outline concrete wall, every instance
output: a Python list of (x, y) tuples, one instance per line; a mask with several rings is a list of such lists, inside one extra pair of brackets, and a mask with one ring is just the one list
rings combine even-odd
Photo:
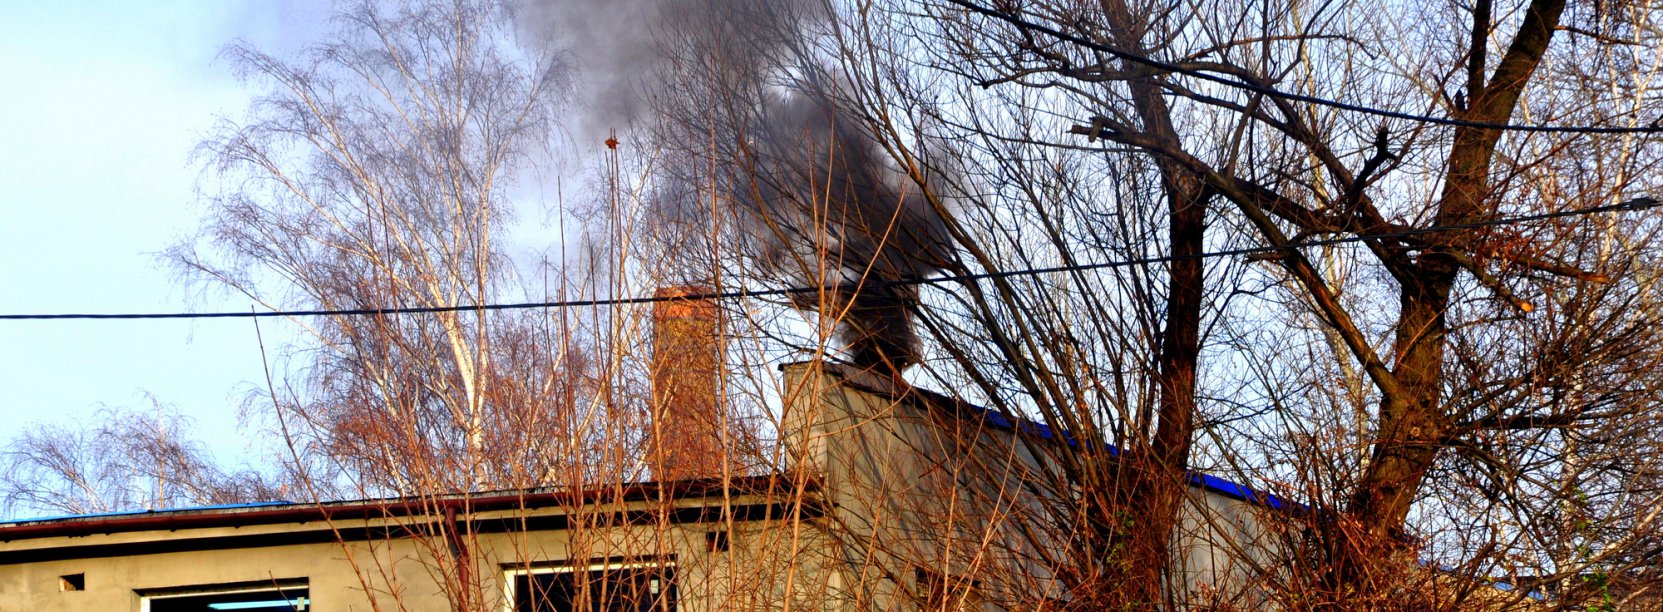
[[(875, 609), (910, 609), (929, 600), (930, 586), (919, 581), (946, 579), (953, 591), (974, 591), (951, 609), (1025, 609), (1051, 598), (1066, 599), (1063, 588), (1046, 569), (1057, 563), (1048, 559), (1070, 535), (1071, 525), (1059, 523), (1047, 507), (1069, 494), (1053, 488), (1064, 482), (1046, 455), (1068, 448), (1062, 435), (1010, 420), (996, 428), (981, 411), (937, 395), (915, 392), (843, 366), (807, 363), (786, 368), (787, 425), (799, 462), (824, 478), (826, 495), (836, 509), (832, 538), (841, 543), (848, 598)], [(1263, 604), (1255, 588), (1260, 569), (1273, 565), (1272, 541), (1260, 527), (1266, 508), (1193, 487), (1174, 541), (1176, 587), (1197, 600), (1229, 601), (1241, 606)]]
[(1027, 449), (1005, 434), (967, 420), (935, 418), (913, 402), (895, 400), (889, 383), (842, 367), (805, 364), (786, 369), (787, 430), (795, 433), (792, 444), (803, 466), (824, 479), (825, 496), (836, 510), (828, 524), (828, 537), (838, 542), (848, 591), (842, 595), (865, 609), (914, 609), (930, 600), (931, 580), (948, 582), (947, 591), (963, 591), (961, 580), (975, 580), (988, 609), (1001, 609), (1001, 601), (1016, 595), (1031, 598), (1034, 585), (1050, 582), (1032, 553), (1036, 552), (1023, 528), (1038, 523), (1027, 518), (1040, 509), (1034, 503), (1040, 499), (1025, 484), (1040, 481), (1029, 473), (1038, 463)]
[[(0, 564), (0, 611), (139, 611), (142, 591), (185, 586), (301, 580), (308, 584), (313, 611), (330, 612), (353, 610), (447, 611), (454, 608), (443, 584), (457, 585), (457, 566), (443, 537), (375, 537), (352, 542), (268, 543), (252, 548), (237, 545), (269, 535), (296, 540), (316, 539), (322, 524), (283, 523), (279, 524), (28, 539), (0, 543), (0, 554), (12, 562)], [(509, 533), (481, 533), (466, 538), (473, 581), (471, 610), (505, 610), (505, 570), (545, 562), (602, 560), (610, 558), (675, 559), (681, 610), (782, 608), (789, 592), (797, 609), (836, 609), (841, 605), (825, 597), (838, 589), (817, 552), (828, 548), (811, 530), (792, 520), (769, 520), (726, 523), (715, 522), (566, 529), (539, 529)], [(411, 519), (336, 522), (333, 527), (348, 540), (368, 529), (410, 523)], [(59, 551), (75, 546), (84, 556), (65, 560), (17, 561), (34, 551)], [(549, 517), (553, 511), (483, 513), (480, 519)], [(65, 592), (59, 588), (60, 575), (83, 574), (85, 590)], [(727, 551), (711, 551), (706, 534), (717, 530), (730, 533)], [(194, 544), (203, 550), (144, 554), (142, 548)], [(640, 503), (628, 509), (651, 511), (651, 504)], [(134, 554), (102, 556), (100, 549)], [(740, 496), (729, 503), (764, 501)], [(691, 502), (721, 504), (721, 499)]]

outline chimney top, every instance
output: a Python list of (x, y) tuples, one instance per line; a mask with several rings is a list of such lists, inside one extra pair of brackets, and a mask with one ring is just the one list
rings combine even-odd
[(724, 442), (729, 419), (719, 400), (723, 360), (721, 356), (720, 312), (707, 287), (677, 286), (658, 289), (653, 311), (651, 376), (652, 390), (652, 426), (651, 463), (655, 478), (664, 481), (719, 476), (727, 454)]
[(659, 288), (655, 293), (654, 311), (653, 315), (655, 322), (662, 319), (680, 318), (715, 319), (719, 312), (716, 302), (709, 297), (712, 293), (709, 287), (685, 285)]

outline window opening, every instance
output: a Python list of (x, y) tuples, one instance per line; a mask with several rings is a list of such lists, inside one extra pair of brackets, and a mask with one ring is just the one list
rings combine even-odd
[(725, 531), (714, 531), (705, 533), (707, 550), (711, 552), (725, 552), (729, 550), (730, 546), (730, 540), (729, 533)]
[(61, 592), (80, 591), (85, 590), (85, 578), (84, 573), (70, 574), (59, 576), (59, 586)]
[(141, 612), (212, 612), (244, 610), (254, 612), (309, 612), (311, 608), (308, 586), (304, 583), (277, 585), (267, 582), (259, 586), (243, 585), (223, 585), (147, 591), (141, 593)]
[(981, 586), (978, 580), (949, 575), (928, 568), (915, 568), (915, 582), (921, 592), (925, 610), (940, 612), (955, 612), (981, 609), (981, 600), (977, 594)]
[(673, 612), (678, 609), (674, 563), (613, 561), (602, 563), (511, 568), (505, 572), (506, 583), (510, 591), (510, 612)]

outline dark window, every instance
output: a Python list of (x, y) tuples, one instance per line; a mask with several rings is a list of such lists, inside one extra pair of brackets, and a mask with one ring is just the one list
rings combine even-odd
[(657, 566), (624, 567), (558, 568), (541, 569), (513, 574), (515, 612), (674, 612), (676, 608), (676, 590), (673, 567)]
[(211, 612), (245, 610), (253, 612), (305, 612), (310, 610), (310, 600), (307, 587), (294, 587), (258, 590), (240, 590), (216, 592), (195, 592), (186, 594), (149, 596), (145, 599), (149, 612)]
[(61, 576), (59, 581), (60, 591), (68, 592), (71, 591), (81, 591), (85, 589), (85, 578), (84, 573), (76, 573)]
[(725, 552), (729, 550), (730, 546), (730, 540), (729, 533), (725, 531), (715, 531), (705, 533), (707, 548), (710, 552)]
[(940, 612), (951, 612), (981, 609), (981, 604), (977, 593), (980, 587), (979, 581), (946, 575), (930, 569), (918, 568), (915, 571), (915, 580), (922, 596), (925, 610)]

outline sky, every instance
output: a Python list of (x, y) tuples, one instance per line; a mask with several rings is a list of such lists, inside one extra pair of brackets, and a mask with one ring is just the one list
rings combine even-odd
[[(327, 32), (327, 0), (66, 1), (0, 0), (0, 236), (0, 313), (125, 312), (248, 310), (247, 299), (190, 294), (157, 254), (193, 233), (203, 209), (194, 192), (201, 172), (190, 153), (221, 117), (239, 117), (256, 90), (239, 82), (218, 55), (222, 46), (239, 38), (280, 54), (291, 54)], [(194, 419), (197, 434), (223, 464), (244, 462), (252, 432), (238, 430), (238, 406), (264, 376), (253, 324), (248, 320), (197, 321), (0, 321), (0, 444), (37, 421), (76, 425), (91, 423), (102, 406), (149, 409), (148, 394)], [(268, 342), (293, 335), (279, 320), (261, 322)]]

